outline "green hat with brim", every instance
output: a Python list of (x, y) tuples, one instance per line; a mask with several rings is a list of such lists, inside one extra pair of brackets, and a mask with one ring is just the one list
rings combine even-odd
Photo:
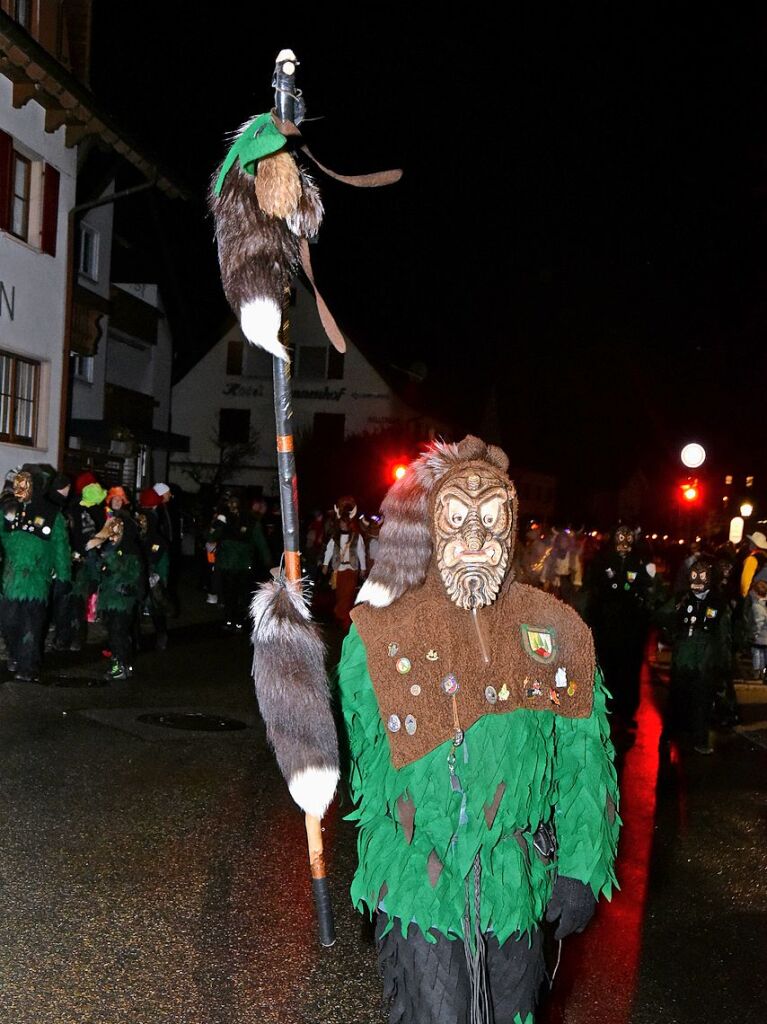
[(239, 159), (242, 170), (251, 175), (255, 174), (257, 162), (262, 158), (276, 152), (285, 146), (286, 139), (275, 125), (271, 113), (264, 113), (254, 118), (239, 135), (229, 150), (223, 163), (214, 188), (215, 195), (220, 195), (225, 178), (237, 159)]
[(92, 507), (102, 503), (106, 500), (107, 492), (103, 487), (97, 483), (93, 483), (88, 485), (83, 489), (81, 497), (80, 505), (86, 507)]

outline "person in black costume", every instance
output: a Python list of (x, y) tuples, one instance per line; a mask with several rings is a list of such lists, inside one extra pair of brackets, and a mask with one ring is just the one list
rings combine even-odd
[(634, 532), (626, 526), (618, 526), (609, 545), (595, 557), (589, 569), (586, 586), (586, 618), (593, 631), (598, 661), (604, 674), (605, 683), (612, 696), (612, 706), (627, 726), (635, 727), (640, 695), (640, 673), (649, 624), (648, 606), (655, 569), (653, 563), (645, 561), (636, 550)]
[[(57, 577), (53, 581), (51, 592), (50, 618), (53, 629), (52, 649), (58, 651), (69, 651), (74, 642), (75, 632), (73, 627), (74, 619), (74, 602), (72, 580), (62, 580)], [(79, 509), (71, 494), (71, 482), (68, 477), (58, 474), (51, 480), (46, 492), (46, 499), (59, 509), (64, 518), (71, 547), (73, 538), (73, 528), (75, 519), (79, 519)]]
[(710, 754), (714, 751), (709, 742), (709, 728), (717, 687), (731, 651), (731, 619), (729, 605), (725, 596), (715, 588), (714, 567), (709, 560), (698, 558), (688, 571), (688, 586), (682, 595), (671, 598), (658, 614), (659, 620), (673, 635), (670, 696), (664, 730), (665, 738), (681, 733), (690, 733), (695, 751), (702, 754)]

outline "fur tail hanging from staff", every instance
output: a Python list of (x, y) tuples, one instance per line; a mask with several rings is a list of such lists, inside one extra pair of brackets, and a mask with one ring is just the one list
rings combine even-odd
[[(285, 293), (299, 268), (303, 270), (314, 291), (320, 319), (331, 343), (339, 352), (345, 352), (345, 340), (315, 283), (307, 242), (318, 234), (323, 216), (323, 205), (316, 183), (296, 159), (296, 147), (328, 177), (358, 187), (377, 187), (397, 182), (403, 173), (397, 169), (358, 175), (339, 175), (319, 162), (304, 143), (297, 125), (303, 117), (303, 101), (299, 94), (291, 97), (294, 112), (290, 118), (283, 118), (275, 111), (258, 115), (240, 127), (225, 158), (215, 174), (207, 197), (213, 214), (224, 293), (248, 340), (286, 362), (289, 356), (279, 337)], [(295, 67), (297, 61), (291, 50), (282, 50), (277, 58), (277, 68)]]
[(339, 759), (336, 732), (330, 704), (325, 668), (325, 647), (316, 624), (311, 621), (301, 583), (280, 578), (261, 585), (254, 596), (251, 607), (254, 646), (253, 675), (257, 697), (269, 740), (292, 797), (305, 813), (321, 819), (332, 801), (339, 778)]
[(279, 338), (285, 292), (300, 265), (300, 240), (315, 237), (323, 219), (323, 205), (316, 185), (290, 152), (283, 150), (286, 140), (274, 125), (270, 114), (264, 114), (244, 124), (239, 130), (231, 150), (237, 158), (221, 166), (211, 189), (209, 200), (214, 217), (223, 288), (228, 302), (239, 318), (242, 330), (249, 342), (284, 360), (289, 357)]

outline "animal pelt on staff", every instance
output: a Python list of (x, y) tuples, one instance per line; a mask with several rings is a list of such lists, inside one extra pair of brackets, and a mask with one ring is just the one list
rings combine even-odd
[(339, 776), (339, 758), (335, 725), (330, 708), (324, 661), (324, 646), (317, 626), (311, 621), (300, 583), (280, 578), (261, 585), (253, 599), (251, 608), (254, 647), (253, 674), (260, 710), (267, 728), (267, 738), (274, 749), (279, 766), (287, 782), (292, 797), (305, 813), (322, 818), (334, 795)]
[[(285, 360), (289, 357), (279, 338), (284, 295), (299, 266), (299, 239), (315, 237), (322, 221), (323, 207), (317, 187), (288, 151), (282, 149), (258, 158), (254, 175), (243, 169), (238, 159), (224, 172), (224, 165), (217, 169), (209, 194), (209, 203), (214, 219), (223, 288), (228, 302), (239, 319), (243, 333), (250, 342)], [(235, 147), (245, 132), (253, 131), (254, 121), (249, 121), (237, 132)]]

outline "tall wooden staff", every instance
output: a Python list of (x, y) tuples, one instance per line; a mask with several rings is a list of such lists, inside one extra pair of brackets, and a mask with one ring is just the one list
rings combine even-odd
[[(285, 577), (297, 585), (301, 579), (298, 493), (294, 446), (292, 397), (290, 365), (289, 361), (273, 357), (274, 400), (279, 491), (283, 533)], [(326, 872), (321, 824), (321, 817), (306, 812), (305, 820), (310, 870), (317, 914), (320, 941), (323, 946), (331, 946), (335, 941), (335, 928)], [(300, 123), (301, 118), (296, 111), (295, 61), (288, 59), (282, 61), (278, 59), (274, 71), (275, 109), (280, 121), (295, 124)], [(287, 341), (288, 323), (284, 313), (281, 329), (283, 342)]]
[[(323, 212), (319, 191), (294, 156), (295, 147), (314, 159), (302, 142), (298, 125), (303, 118), (304, 106), (295, 84), (296, 57), (285, 49), (278, 56), (274, 73), (275, 109), (250, 120), (239, 131), (212, 184), (209, 199), (215, 221), (222, 285), (247, 340), (272, 352), (277, 458), (284, 541), (284, 562), (274, 580), (260, 586), (252, 602), (254, 658), (253, 673), (260, 710), (279, 764), (292, 796), (305, 813), (311, 875), (318, 918), (320, 943), (328, 947), (336, 941), (323, 854), (321, 820), (334, 795), (339, 775), (337, 740), (324, 667), (324, 646), (317, 627), (311, 621), (301, 579), (297, 488), (292, 423), (292, 401), (284, 308), (291, 281), (300, 265), (315, 290), (319, 314), (331, 342), (342, 352), (346, 345), (314, 282), (307, 243), (319, 230)], [(401, 177), (399, 170), (355, 177), (339, 176), (318, 164), (323, 172), (350, 184), (370, 186), (390, 184)]]

